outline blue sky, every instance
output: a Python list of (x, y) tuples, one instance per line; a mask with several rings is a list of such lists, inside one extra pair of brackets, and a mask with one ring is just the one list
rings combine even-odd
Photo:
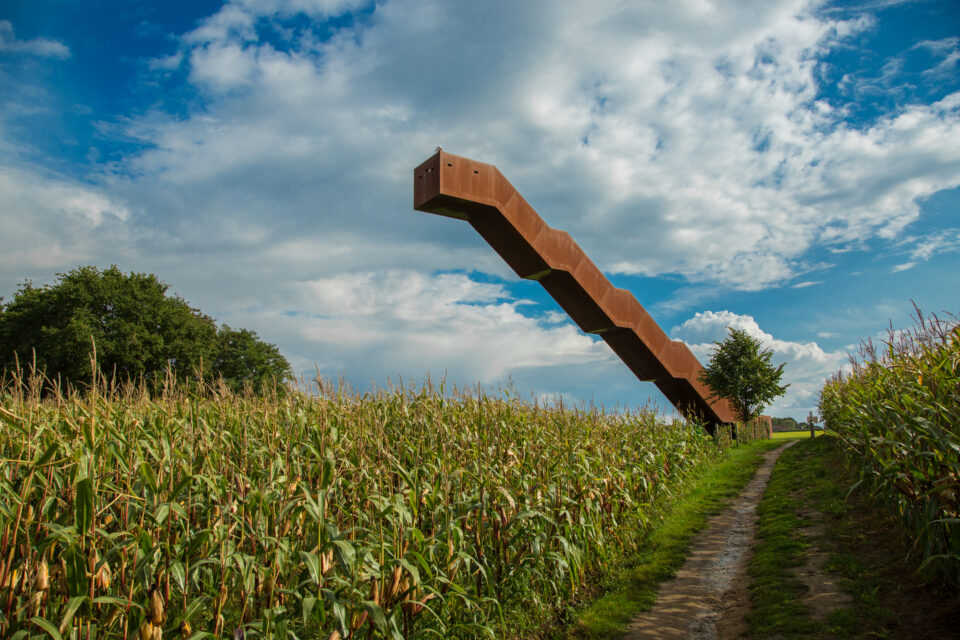
[(824, 378), (841, 367), (859, 340), (911, 325), (912, 301), (927, 312), (957, 313), (960, 275), (960, 4), (944, 1), (770, 2), (484, 2), (319, 0), (207, 2), (0, 0), (0, 294), (9, 298), (25, 278), (41, 284), (82, 263), (156, 273), (189, 302), (224, 323), (251, 328), (280, 348), (301, 372), (344, 377), (358, 387), (430, 376), (489, 388), (511, 381), (522, 394), (625, 406), (664, 401), (652, 384), (637, 382), (602, 342), (580, 333), (535, 283), (519, 280), (466, 224), (411, 211), (412, 170), (437, 147), (497, 165), (551, 225), (568, 231), (616, 285), (630, 289), (674, 338), (685, 340), (702, 359), (732, 325), (759, 336), (786, 366), (789, 393), (769, 409), (775, 415), (806, 416)]

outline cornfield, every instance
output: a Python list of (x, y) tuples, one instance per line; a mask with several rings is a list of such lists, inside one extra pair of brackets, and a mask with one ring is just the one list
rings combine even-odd
[(925, 318), (918, 310), (916, 327), (904, 332), (890, 332), (888, 340), (878, 346), (870, 340), (861, 345), (859, 356), (852, 358), (852, 371), (834, 376), (822, 389), (819, 409), (828, 429), (834, 432), (859, 466), (863, 480), (896, 511), (913, 542), (913, 551), (920, 557), (922, 568), (956, 586), (960, 586), (960, 325), (933, 317)]
[(655, 520), (658, 508), (719, 451), (717, 442), (696, 425), (659, 422), (650, 411), (611, 415), (599, 409), (544, 408), (507, 392), (494, 396), (433, 387), (393, 389), (361, 394), (327, 386), (313, 395), (294, 390), (264, 398), (211, 389), (168, 388), (156, 398), (139, 389), (40, 394), (40, 384), (17, 380), (0, 395), (0, 635), (5, 637), (102, 638), (441, 638), (516, 637), (552, 618), (593, 573), (621, 561)]

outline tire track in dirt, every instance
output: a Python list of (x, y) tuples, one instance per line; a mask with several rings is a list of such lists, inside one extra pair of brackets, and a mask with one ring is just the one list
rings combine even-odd
[(710, 640), (737, 636), (742, 629), (743, 616), (749, 608), (746, 568), (755, 539), (758, 504), (768, 483), (774, 464), (781, 453), (797, 441), (791, 441), (783, 446), (765, 453), (763, 462), (736, 500), (722, 512), (709, 519), (705, 530), (693, 539), (687, 559), (674, 578), (662, 583), (654, 609), (634, 619), (629, 625), (625, 640)]

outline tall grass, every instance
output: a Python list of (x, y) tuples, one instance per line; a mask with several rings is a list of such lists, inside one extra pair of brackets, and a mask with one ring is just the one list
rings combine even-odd
[(660, 422), (648, 411), (616, 416), (592, 409), (544, 408), (507, 395), (493, 396), (426, 387), (359, 394), (327, 386), (317, 396), (293, 391), (264, 399), (208, 389), (201, 393), (173, 387), (156, 399), (137, 388), (41, 396), (39, 382), (14, 381), (0, 395), (0, 635), (5, 637), (144, 638), (174, 637), (319, 638), (513, 638), (550, 617), (576, 593), (590, 573), (619, 562), (651, 524), (653, 509), (718, 452), (717, 442), (696, 425)]
[(852, 358), (852, 371), (829, 380), (822, 390), (819, 409), (828, 429), (836, 433), (862, 469), (862, 478), (870, 483), (876, 492), (893, 506), (914, 542), (913, 548), (920, 558), (925, 569), (955, 585), (960, 585), (960, 325), (934, 317), (925, 318), (918, 310), (916, 326), (905, 332), (890, 332), (888, 339), (879, 345), (869, 341), (862, 345), (858, 357)]

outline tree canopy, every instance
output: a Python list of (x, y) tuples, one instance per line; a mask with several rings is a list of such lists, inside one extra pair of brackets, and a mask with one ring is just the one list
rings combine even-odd
[(260, 391), (274, 380), (281, 380), (291, 367), (274, 345), (266, 343), (259, 339), (255, 332), (245, 329), (236, 330), (224, 324), (218, 331), (216, 356), (212, 364), (214, 373), (222, 378), (233, 390), (238, 391), (247, 383), (251, 384), (255, 391)]
[(97, 366), (104, 374), (122, 380), (152, 379), (169, 371), (181, 379), (197, 376), (210, 380), (221, 376), (230, 387), (241, 388), (247, 380), (259, 389), (267, 380), (281, 380), (289, 374), (289, 364), (275, 346), (264, 342), (253, 331), (232, 329), (225, 325), (218, 330), (214, 321), (176, 295), (167, 295), (168, 285), (151, 274), (123, 273), (115, 265), (102, 271), (92, 266), (83, 266), (59, 276), (55, 284), (35, 287), (28, 281), (19, 288), (11, 302), (0, 305), (0, 368), (8, 370), (33, 363), (51, 379), (77, 384), (91, 380), (91, 354), (95, 346)]
[(775, 398), (783, 395), (788, 385), (780, 385), (784, 365), (774, 366), (770, 363), (773, 351), (762, 348), (760, 341), (741, 330), (730, 327), (728, 336), (721, 342), (715, 342), (716, 347), (709, 362), (700, 373), (699, 380), (710, 387), (716, 396), (728, 399), (736, 412), (739, 420), (745, 423), (759, 416), (767, 405)]

